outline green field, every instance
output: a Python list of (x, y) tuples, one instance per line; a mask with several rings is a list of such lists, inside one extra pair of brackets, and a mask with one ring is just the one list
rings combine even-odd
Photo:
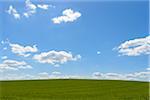
[(0, 96), (0, 100), (149, 100), (149, 83), (147, 82), (126, 81), (106, 80), (72, 80), (59, 79), (57, 80), (38, 80), (14, 81), (1, 81), (0, 83), (1, 87)]

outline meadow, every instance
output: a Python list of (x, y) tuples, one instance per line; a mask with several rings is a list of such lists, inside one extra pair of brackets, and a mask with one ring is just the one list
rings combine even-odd
[(128, 81), (114, 80), (87, 80), (67, 79), (54, 79), (52, 80), (32, 80), (4, 81), (0, 81), (0, 100), (149, 100), (149, 82)]

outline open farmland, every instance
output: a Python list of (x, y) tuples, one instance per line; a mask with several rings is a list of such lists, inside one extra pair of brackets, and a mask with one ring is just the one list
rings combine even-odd
[(1, 87), (0, 100), (149, 100), (149, 83), (147, 82), (127, 81), (107, 80), (75, 80), (59, 79), (57, 80), (34, 80), (14, 81), (1, 81), (0, 83)]

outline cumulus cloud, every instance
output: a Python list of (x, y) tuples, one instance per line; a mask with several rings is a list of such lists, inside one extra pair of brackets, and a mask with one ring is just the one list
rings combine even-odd
[(13, 15), (14, 18), (16, 19), (20, 19), (20, 15), (16, 9), (11, 5), (10, 5), (8, 10), (7, 11), (8, 14)]
[(36, 46), (37, 45), (33, 45), (33, 47), (29, 46), (21, 46), (23, 45), (9, 43), (10, 48), (11, 46), (11, 51), (16, 54), (20, 56), (22, 56), (26, 57), (30, 56), (30, 53), (33, 52), (37, 52), (38, 50)]
[(43, 5), (39, 4), (36, 6), (42, 9), (47, 10), (49, 7), (49, 5), (45, 4), (41, 4)]
[(1, 72), (8, 70), (12, 70), (25, 69), (31, 69), (32, 67), (30, 65), (23, 61), (19, 61), (8, 59), (6, 60), (4, 60), (0, 65), (0, 71), (3, 71)]
[(127, 74), (124, 76), (128, 79), (133, 80), (148, 80), (150, 75), (150, 72), (146, 71), (142, 71), (144, 72), (137, 72), (129, 74)]
[(55, 8), (55, 6), (46, 4), (38, 4), (37, 7), (43, 9), (43, 10), (47, 10), (49, 7), (54, 8)]
[(150, 72), (146, 71), (142, 71), (144, 72), (138, 72), (126, 74), (111, 73), (105, 73), (95, 72), (92, 74), (93, 78), (100, 79), (105, 79), (120, 80), (136, 80), (145, 81), (149, 81)]
[(24, 16), (28, 18), (30, 16), (36, 13), (37, 6), (30, 1), (31, 0), (26, 0), (25, 2), (26, 8), (26, 12), (23, 13)]
[(62, 12), (62, 16), (57, 16), (59, 17), (52, 18), (53, 23), (55, 24), (59, 24), (63, 22), (72, 22), (78, 19), (81, 15), (81, 13), (77, 11), (73, 11), (72, 9), (66, 9)]
[(37, 8), (44, 9), (42, 10), (47, 10), (49, 8), (55, 8), (55, 6), (54, 5), (42, 4), (37, 4), (37, 5), (33, 3), (29, 0), (25, 0), (25, 11), (20, 12), (22, 13), (18, 13), (18, 11), (11, 5), (10, 5), (8, 10), (7, 11), (8, 14), (13, 15), (13, 16), (15, 19), (19, 19), (24, 16), (24, 17), (28, 18), (37, 12)]
[(32, 3), (30, 0), (26, 0), (25, 2), (26, 8), (26, 12), (23, 13), (23, 15), (27, 18), (31, 16), (36, 13), (38, 7), (39, 8), (45, 10), (46, 10), (51, 7), (51, 8), (55, 8), (55, 6), (46, 4), (37, 4), (37, 5)]
[(51, 50), (53, 51), (45, 52), (38, 54), (34, 55), (33, 58), (34, 59), (41, 63), (48, 63), (54, 65), (62, 64), (67, 62), (70, 61), (75, 61), (81, 58), (81, 56), (79, 55), (73, 56), (69, 51), (69, 53), (65, 51), (57, 51)]
[(123, 43), (118, 47), (115, 49), (117, 49), (120, 54), (121, 52), (121, 55), (134, 56), (138, 56), (142, 54), (150, 54), (150, 36), (148, 36), (144, 38), (140, 38), (127, 41)]

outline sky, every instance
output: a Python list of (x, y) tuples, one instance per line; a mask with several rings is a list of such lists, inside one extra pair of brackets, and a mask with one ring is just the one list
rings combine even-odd
[(74, 1), (66, 0), (62, 1), (30, 0), (22, 0), (19, 2), (15, 0), (11, 0), (7, 1), (0, 1), (0, 42), (1, 40), (0, 49), (0, 80), (23, 79), (38, 79), (61, 78), (79, 78), (102, 79), (117, 79), (138, 80), (142, 81), (148, 80), (148, 76), (150, 75), (150, 70), (148, 62), (148, 56), (150, 53), (150, 36), (148, 35), (149, 31), (149, 8), (149, 4), (148, 0), (140, 1), (99, 1)]

